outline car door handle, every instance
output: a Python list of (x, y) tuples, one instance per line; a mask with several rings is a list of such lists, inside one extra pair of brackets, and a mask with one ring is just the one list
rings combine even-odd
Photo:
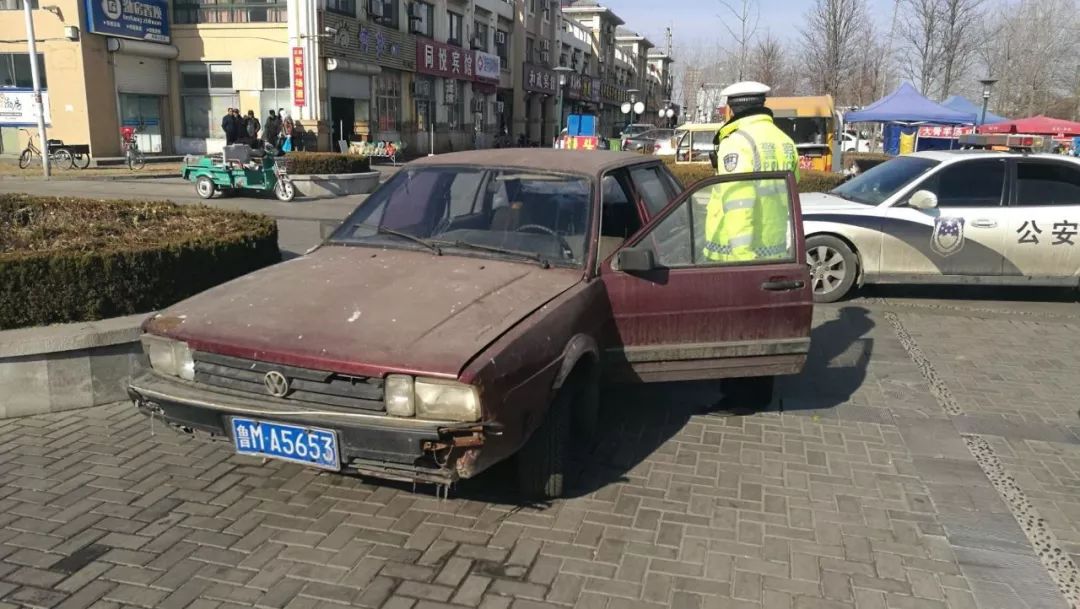
[(983, 228), (995, 228), (997, 225), (997, 221), (990, 219), (977, 219), (972, 222), (972, 227)]
[(801, 289), (807, 284), (802, 280), (771, 280), (763, 282), (761, 286), (763, 290), (774, 291), (787, 291)]

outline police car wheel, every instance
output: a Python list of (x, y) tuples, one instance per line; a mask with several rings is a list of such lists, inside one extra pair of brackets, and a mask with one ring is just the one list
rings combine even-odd
[(816, 235), (807, 238), (807, 260), (810, 270), (814, 301), (826, 303), (836, 302), (845, 296), (853, 286), (857, 273), (857, 257), (845, 242), (835, 237), (826, 235)]

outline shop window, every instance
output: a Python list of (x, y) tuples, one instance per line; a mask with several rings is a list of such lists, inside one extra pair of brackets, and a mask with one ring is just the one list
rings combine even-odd
[(415, 15), (412, 21), (412, 31), (417, 34), (430, 38), (434, 37), (433, 24), (434, 7), (430, 4), (418, 0), (413, 3)]
[(326, 9), (331, 12), (352, 17), (357, 16), (357, 7), (356, 0), (327, 0)]
[(394, 74), (375, 77), (374, 81), (376, 89), (375, 120), (379, 134), (400, 131), (401, 103), (402, 94), (400, 77)]
[(383, 16), (377, 21), (381, 24), (396, 30), (399, 26), (399, 4), (398, 0), (371, 0), (375, 2), (382, 2), (383, 6)]
[[(23, 10), (25, 3), (21, 0), (0, 0), (0, 10)], [(31, 8), (35, 9), (39, 8), (38, 0), (31, 0), (30, 4)]]
[(461, 46), (464, 39), (463, 26), (463, 16), (448, 10), (448, 38), (447, 42), (454, 45)]
[(238, 98), (232, 84), (231, 63), (181, 62), (179, 66), (181, 81), (181, 106), (183, 122), (182, 136), (196, 138), (224, 138), (220, 126), (222, 118), (229, 107), (239, 107)]
[[(0, 88), (7, 87), (32, 88), (33, 84), (30, 62), (28, 53), (0, 53)], [(47, 89), (47, 83), (44, 60), (44, 55), (40, 53), (37, 56), (40, 81), (42, 89)]]
[(173, 21), (178, 24), (221, 23), (287, 23), (286, 0), (265, 0), (254, 2), (234, 2), (223, 0), (176, 0), (173, 9)]
[(525, 59), (526, 63), (537, 63), (534, 57), (535, 49), (535, 40), (531, 37), (526, 37), (526, 50)]
[(258, 113), (261, 121), (265, 121), (270, 110), (276, 110), (291, 107), (292, 103), (291, 76), (290, 72), (291, 66), (291, 58), (261, 58), (262, 78), (262, 90), (260, 94), (260, 109)]

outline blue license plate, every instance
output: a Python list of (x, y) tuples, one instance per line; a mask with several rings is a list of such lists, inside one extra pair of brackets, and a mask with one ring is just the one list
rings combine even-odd
[(269, 457), (295, 462), (335, 471), (340, 470), (340, 458), (336, 433), (330, 430), (242, 418), (232, 418), (232, 433), (236, 451), (241, 454)]

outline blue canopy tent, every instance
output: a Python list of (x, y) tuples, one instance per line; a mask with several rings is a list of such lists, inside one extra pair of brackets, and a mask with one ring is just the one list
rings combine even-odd
[(897, 154), (899, 150), (900, 133), (914, 133), (917, 129), (916, 124), (923, 123), (945, 125), (974, 124), (978, 116), (973, 112), (963, 112), (946, 107), (927, 98), (921, 94), (909, 83), (905, 82), (890, 94), (858, 111), (847, 113), (844, 117), (844, 123), (874, 122), (887, 124), (884, 135), (884, 150), (891, 154)]
[[(946, 99), (941, 105), (960, 112), (973, 113), (977, 120), (981, 112), (981, 107), (964, 97), (959, 95), (953, 95)], [(993, 124), (1007, 121), (1008, 119), (989, 112), (986, 113), (984, 124)]]

